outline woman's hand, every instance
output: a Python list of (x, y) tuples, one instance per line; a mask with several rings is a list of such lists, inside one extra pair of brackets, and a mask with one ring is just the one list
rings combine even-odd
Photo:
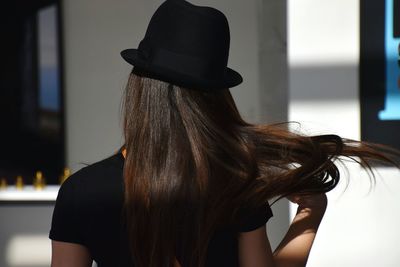
[(287, 197), (289, 201), (293, 203), (298, 204), (298, 210), (308, 210), (325, 211), (327, 207), (327, 198), (326, 194), (322, 193), (324, 194), (303, 195), (292, 195)]

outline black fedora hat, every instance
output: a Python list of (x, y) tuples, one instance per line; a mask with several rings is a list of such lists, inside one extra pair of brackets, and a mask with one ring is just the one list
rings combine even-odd
[(134, 71), (145, 76), (157, 79), (188, 88), (193, 88), (207, 90), (230, 88), (240, 84), (243, 80), (240, 74), (227, 66), (230, 43), (230, 33), (227, 19), (222, 12), (212, 7), (195, 5), (183, 0), (167, 0), (160, 5), (151, 18), (145, 36), (136, 49), (126, 49), (121, 52), (121, 56), (129, 63), (134, 66)]

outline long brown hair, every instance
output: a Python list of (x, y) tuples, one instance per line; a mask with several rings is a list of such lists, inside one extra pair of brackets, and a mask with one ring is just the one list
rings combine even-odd
[[(274, 198), (280, 198), (291, 194), (318, 193), (327, 192), (336, 186), (340, 177), (337, 162), (346, 158), (356, 161), (368, 170), (372, 171), (372, 164), (376, 161), (397, 165), (392, 156), (396, 154), (395, 150), (385, 146), (347, 139), (334, 135), (306, 136), (290, 131), (285, 123), (272, 125), (247, 123), (242, 119), (228, 88), (212, 92), (183, 88), (161, 81), (138, 75), (131, 72), (123, 101), (123, 120), (126, 154), (124, 168), (125, 200), (124, 204), (133, 259), (136, 267), (172, 267), (176, 255), (180, 253), (192, 267), (204, 266), (208, 243), (213, 233), (220, 227), (234, 225), (240, 221), (239, 210), (261, 207)], [(176, 243), (182, 243), (181, 251), (177, 251)]]

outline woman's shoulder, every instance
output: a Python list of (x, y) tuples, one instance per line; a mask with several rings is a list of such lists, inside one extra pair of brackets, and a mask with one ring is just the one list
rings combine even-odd
[(123, 167), (123, 157), (121, 153), (117, 153), (107, 157), (95, 162), (88, 164), (75, 172), (64, 182), (69, 181), (76, 183), (77, 182), (83, 182), (87, 180), (95, 179), (97, 178), (113, 172), (121, 171)]
[(121, 180), (119, 179), (122, 174), (123, 166), (123, 158), (122, 154), (118, 153), (112, 155), (83, 167), (72, 174), (64, 181), (59, 190), (66, 191), (74, 191), (75, 194), (80, 193), (88, 193), (92, 191), (96, 188), (108, 187), (113, 182)]
[(118, 155), (115, 154), (111, 156), (88, 165), (75, 172), (63, 182), (59, 189), (53, 214), (52, 225), (49, 237), (55, 240), (85, 244), (84, 238), (85, 234), (82, 229), (87, 229), (87, 223), (101, 217), (107, 207), (107, 211), (115, 210), (120, 207), (122, 193), (121, 189), (122, 177), (121, 179), (123, 162), (118, 159)]

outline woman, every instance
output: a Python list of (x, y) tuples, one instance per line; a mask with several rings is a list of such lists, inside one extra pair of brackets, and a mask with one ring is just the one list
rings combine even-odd
[[(157, 9), (150, 22), (144, 38), (137, 49), (122, 50), (121, 56), (134, 67), (127, 83), (124, 100), (124, 131), (125, 143), (116, 154), (86, 167), (73, 174), (60, 188), (54, 212), (50, 237), (52, 241), (52, 267), (91, 266), (93, 259), (100, 266), (174, 267), (223, 266), (257, 267), (282, 266), (305, 266), (314, 238), (327, 206), (326, 193), (337, 185), (340, 175), (334, 161), (346, 156), (370, 170), (370, 162), (374, 160), (395, 164), (389, 156), (394, 152), (384, 147), (341, 138), (335, 135), (305, 136), (290, 132), (284, 125), (256, 125), (245, 122), (240, 115), (228, 89), (243, 82), (241, 75), (227, 66), (230, 39), (227, 18), (215, 8), (196, 6), (182, 0), (167, 0)], [(280, 245), (272, 253), (264, 225), (272, 215), (268, 200), (286, 197), (298, 205), (297, 213)]]

